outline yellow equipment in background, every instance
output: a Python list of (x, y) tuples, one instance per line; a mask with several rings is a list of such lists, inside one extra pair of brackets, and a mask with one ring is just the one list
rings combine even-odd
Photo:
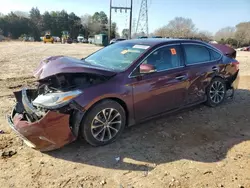
[(49, 42), (54, 43), (54, 38), (49, 34), (51, 33), (46, 33), (48, 34), (45, 34), (44, 38), (43, 36), (43, 41), (44, 43)]

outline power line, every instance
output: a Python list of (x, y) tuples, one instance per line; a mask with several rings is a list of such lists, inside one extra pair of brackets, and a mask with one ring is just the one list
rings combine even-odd
[(132, 11), (133, 4), (133, 0), (130, 0), (130, 6), (113, 6), (112, 1), (113, 0), (110, 0), (110, 9), (109, 24), (109, 40), (111, 40), (111, 35), (112, 19), (112, 9), (114, 9), (117, 13), (117, 10), (121, 12), (121, 14), (124, 9), (125, 13), (127, 13), (127, 11), (130, 11), (130, 15), (129, 30), (129, 38), (131, 39), (132, 23), (132, 15), (133, 9)]

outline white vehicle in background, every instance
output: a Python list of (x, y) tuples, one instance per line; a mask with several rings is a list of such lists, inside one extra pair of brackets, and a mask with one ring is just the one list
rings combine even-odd
[(60, 37), (56, 36), (53, 36), (54, 42), (61, 42), (61, 41)]
[(79, 34), (77, 38), (77, 40), (79, 43), (83, 43), (84, 41), (84, 36), (81, 34)]

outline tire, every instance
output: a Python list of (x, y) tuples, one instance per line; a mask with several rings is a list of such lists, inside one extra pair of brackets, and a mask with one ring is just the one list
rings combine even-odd
[(221, 104), (225, 100), (226, 96), (226, 86), (225, 81), (221, 78), (217, 77), (213, 79), (207, 88), (206, 94), (207, 96), (206, 106), (207, 105), (211, 107), (215, 107)]
[[(80, 133), (83, 138), (91, 145), (94, 146), (100, 146), (105, 145), (111, 143), (117, 139), (122, 133), (125, 127), (126, 121), (126, 115), (124, 110), (122, 106), (118, 103), (112, 100), (105, 100), (97, 104), (87, 112), (86, 116), (82, 122), (81, 127)], [(103, 116), (104, 112), (107, 115)], [(107, 119), (110, 120), (108, 124)]]

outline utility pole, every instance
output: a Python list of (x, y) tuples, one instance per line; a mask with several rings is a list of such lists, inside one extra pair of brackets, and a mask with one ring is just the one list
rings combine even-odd
[(133, 1), (134, 0), (131, 0), (130, 12), (130, 16), (129, 29), (129, 39), (133, 38), (132, 37), (132, 14), (133, 8), (132, 10), (133, 5), (132, 7)]
[(112, 0), (110, 0), (110, 8), (109, 23), (109, 40), (111, 40), (112, 23), (112, 9), (116, 10), (114, 11), (120, 10), (121, 14), (123, 9), (124, 10), (125, 10), (126, 13), (128, 9), (130, 12), (130, 17), (129, 21), (130, 19), (129, 26), (129, 39), (131, 39), (132, 35), (132, 14), (133, 0), (131, 0), (131, 5), (128, 7), (124, 7), (112, 6)]

